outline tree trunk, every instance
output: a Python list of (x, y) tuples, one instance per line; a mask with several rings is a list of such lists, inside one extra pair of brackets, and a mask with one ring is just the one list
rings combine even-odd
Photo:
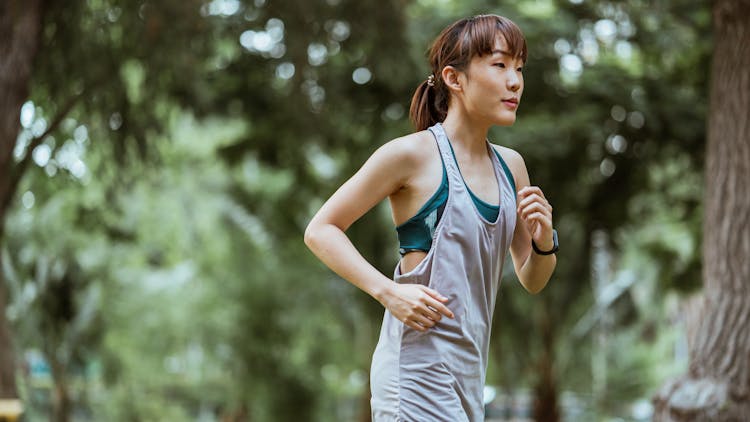
[(11, 335), (5, 314), (6, 300), (6, 292), (4, 284), (5, 283), (2, 272), (2, 264), (0, 261), (0, 399), (13, 399), (18, 398), (18, 394), (15, 379), (15, 365), (13, 345), (11, 341)]
[(68, 391), (67, 374), (67, 366), (54, 356), (47, 354), (47, 357), (51, 365), (52, 373), (54, 381), (54, 388), (52, 408), (51, 421), (56, 422), (69, 422), (70, 416), (72, 405)]
[(361, 403), (359, 418), (359, 422), (372, 422), (372, 412), (370, 398), (371, 400), (370, 380), (369, 373), (368, 369), (368, 376), (365, 390), (360, 397)]
[(665, 384), (655, 397), (655, 421), (747, 421), (750, 417), (750, 260), (750, 102), (750, 0), (716, 0), (713, 4), (714, 50), (711, 72), (710, 110), (708, 128), (703, 256), (704, 270), (704, 286), (702, 300), (696, 314), (689, 317), (696, 324), (688, 330), (690, 364), (688, 373)]
[(552, 317), (549, 312), (550, 306), (544, 306), (540, 313), (540, 331), (542, 342), (542, 350), (539, 359), (536, 373), (538, 377), (534, 390), (534, 398), (533, 411), (534, 421), (539, 422), (559, 422), (560, 416), (557, 401), (557, 387), (554, 364), (555, 360), (555, 327), (552, 321)]
[[(0, 3), (0, 161), (0, 243), (3, 238), (5, 217), (15, 189), (13, 182), (13, 152), (20, 127), (20, 107), (28, 97), (30, 79), (33, 59), (36, 53), (41, 26), (41, 0), (5, 0)], [(4, 280), (0, 269), (0, 398), (18, 398), (15, 377), (15, 362), (10, 329), (5, 313), (7, 298)]]

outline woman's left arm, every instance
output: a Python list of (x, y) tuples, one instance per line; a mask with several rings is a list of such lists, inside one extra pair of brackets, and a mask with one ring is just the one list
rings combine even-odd
[(556, 254), (542, 255), (534, 252), (532, 246), (532, 239), (540, 251), (550, 251), (554, 248), (553, 235), (552, 207), (546, 199), (542, 190), (537, 186), (531, 186), (528, 173), (523, 159), (520, 154), (508, 148), (498, 148), (513, 174), (517, 188), (517, 219), (510, 250), (515, 270), (519, 280), (526, 290), (533, 294), (539, 293), (547, 284), (556, 266)]

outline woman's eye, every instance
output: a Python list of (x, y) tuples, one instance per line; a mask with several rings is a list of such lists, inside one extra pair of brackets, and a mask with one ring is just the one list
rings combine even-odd
[[(495, 66), (502, 68), (504, 68), (506, 67), (504, 63), (496, 63)], [(517, 67), (517, 71), (521, 72), (523, 71), (523, 67), (519, 67), (518, 69)]]

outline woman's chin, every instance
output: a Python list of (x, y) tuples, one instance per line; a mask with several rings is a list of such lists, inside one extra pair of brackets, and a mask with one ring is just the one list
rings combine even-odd
[(495, 119), (494, 125), (499, 126), (511, 126), (515, 123), (516, 119), (515, 113), (514, 115), (513, 113), (512, 117), (505, 116)]

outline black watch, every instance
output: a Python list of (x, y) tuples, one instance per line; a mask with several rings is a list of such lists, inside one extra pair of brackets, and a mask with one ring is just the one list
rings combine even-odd
[(559, 248), (557, 231), (553, 228), (553, 247), (552, 249), (548, 251), (544, 251), (540, 250), (532, 239), (532, 247), (535, 253), (539, 254), (540, 255), (549, 255), (553, 254), (557, 252)]

